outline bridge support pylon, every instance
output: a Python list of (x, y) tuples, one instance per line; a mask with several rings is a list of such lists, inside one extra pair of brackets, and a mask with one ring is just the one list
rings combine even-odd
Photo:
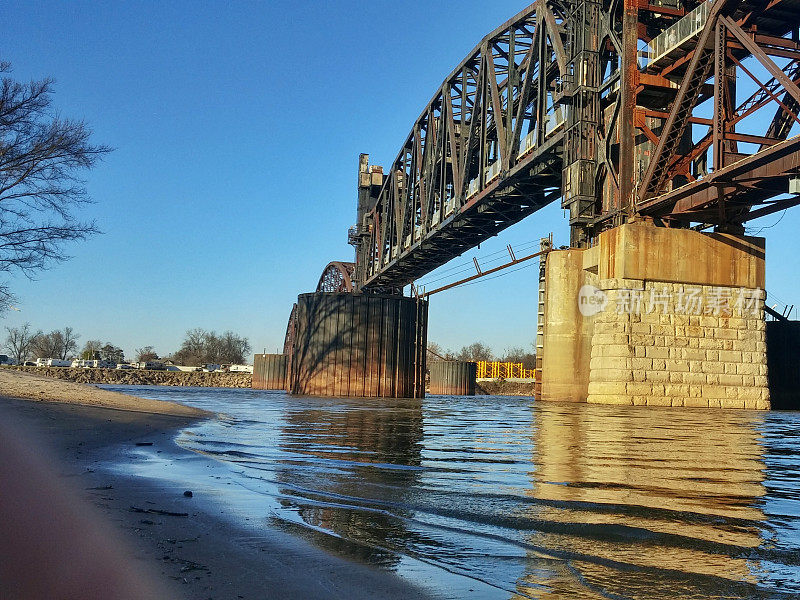
[(363, 294), (348, 292), (318, 292), (299, 295), (295, 313), (290, 324), (293, 329), (292, 339), (289, 350), (288, 391), (296, 395), (329, 397), (422, 398), (425, 393), (427, 326), (427, 300), (394, 295)]
[(645, 222), (629, 223), (601, 233), (592, 248), (557, 250), (548, 255), (545, 272), (544, 315), (541, 399), (606, 404), (757, 409), (769, 409), (764, 301), (765, 271), (765, 243), (763, 238), (657, 227)]

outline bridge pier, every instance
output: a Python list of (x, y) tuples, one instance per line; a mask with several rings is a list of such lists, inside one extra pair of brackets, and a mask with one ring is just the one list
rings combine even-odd
[(423, 398), (425, 391), (427, 328), (427, 301), (395, 295), (317, 292), (299, 295), (293, 324), (294, 332), (289, 350), (288, 391), (296, 395), (331, 397)]
[(255, 354), (254, 359), (254, 365), (251, 389), (268, 390), (286, 390), (287, 356), (284, 354)]
[(709, 234), (686, 229), (667, 229), (638, 221), (601, 233), (592, 248), (552, 251), (547, 258), (544, 282), (544, 315), (541, 399), (606, 404), (769, 409), (764, 306), (765, 250), (764, 239), (726, 234)]

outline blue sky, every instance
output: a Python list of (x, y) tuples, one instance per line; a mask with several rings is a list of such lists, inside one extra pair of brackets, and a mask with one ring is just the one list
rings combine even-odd
[[(105, 233), (68, 249), (73, 258), (28, 281), (22, 276), (10, 280), (21, 310), (0, 316), (0, 327), (27, 322), (46, 331), (70, 325), (86, 339), (99, 339), (122, 346), (130, 356), (135, 348), (152, 344), (162, 355), (177, 350), (187, 328), (230, 329), (248, 337), (256, 351), (281, 347), (291, 305), (298, 293), (312, 291), (324, 266), (331, 260), (352, 260), (345, 233), (355, 220), (356, 174), (359, 152), (370, 153), (373, 164), (390, 164), (415, 119), (442, 80), (484, 35), (524, 7), (526, 2), (468, 0), (418, 2), (134, 2), (124, 3), (0, 2), (5, 24), (0, 44), (0, 58), (13, 62), (16, 79), (54, 77), (57, 81), (54, 103), (64, 115), (88, 120), (95, 132), (94, 140), (116, 149), (88, 178), (88, 189), (97, 202), (84, 211)], [(499, 352), (510, 346), (530, 346), (535, 336), (537, 267), (532, 260), (529, 267), (499, 278), (435, 296), (431, 303), (429, 339), (453, 349), (480, 339)], [(797, 210), (768, 231), (768, 290), (789, 304), (797, 302)], [(557, 245), (568, 243), (567, 221), (553, 204), (455, 262), (486, 256), (510, 244), (521, 246), (553, 231)], [(764, 218), (763, 225), (775, 224), (780, 214)]]

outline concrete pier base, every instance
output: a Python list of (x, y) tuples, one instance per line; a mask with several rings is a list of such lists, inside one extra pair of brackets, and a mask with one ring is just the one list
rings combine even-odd
[(769, 409), (764, 302), (765, 252), (764, 239), (657, 227), (646, 223), (632, 223), (602, 233), (593, 248), (552, 251), (547, 258), (545, 279), (544, 344), (541, 400), (657, 406)]

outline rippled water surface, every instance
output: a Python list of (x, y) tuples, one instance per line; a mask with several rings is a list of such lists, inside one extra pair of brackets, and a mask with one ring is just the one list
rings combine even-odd
[(129, 387), (116, 389), (147, 397), (173, 400), (223, 413), (220, 419), (203, 422), (180, 433), (178, 444), (221, 462), (225, 475), (203, 471), (202, 464), (170, 471), (152, 459), (159, 472), (215, 493), (260, 527), (282, 525), (332, 550), (388, 568), (423, 584), (444, 598), (796, 598), (800, 589), (800, 413), (656, 409), (537, 403), (528, 398), (433, 396), (421, 401), (289, 398), (284, 393), (241, 390)]

